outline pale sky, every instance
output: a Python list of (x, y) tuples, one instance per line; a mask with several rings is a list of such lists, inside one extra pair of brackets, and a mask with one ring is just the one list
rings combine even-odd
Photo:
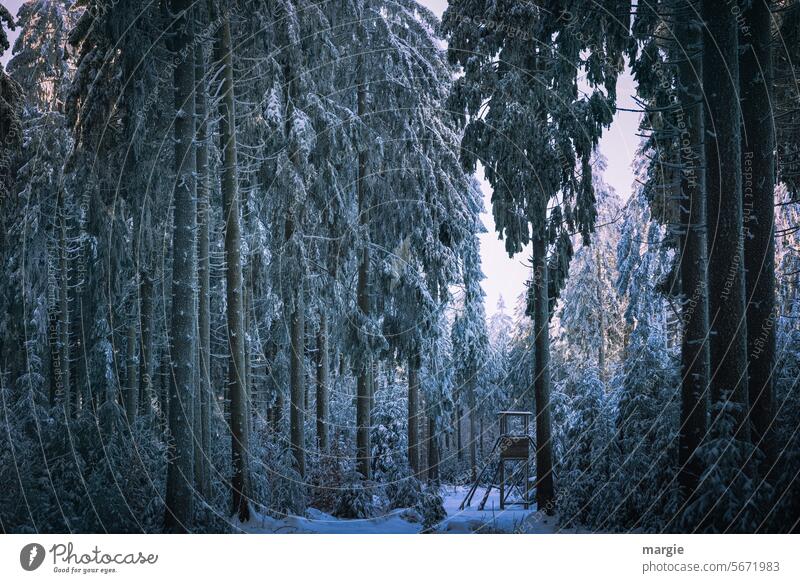
[[(506, 305), (510, 308), (515, 304), (517, 296), (525, 290), (525, 282), (529, 276), (529, 252), (524, 251), (512, 259), (506, 254), (503, 241), (498, 241), (491, 213), (491, 190), (483, 176), (479, 174), (486, 210), (482, 218), (488, 232), (480, 236), (483, 270), (486, 278), (482, 283), (486, 296), (486, 310), (488, 317), (494, 313), (500, 296), (504, 297)], [(607, 157), (608, 165), (605, 175), (606, 183), (612, 186), (625, 201), (629, 196), (633, 180), (631, 164), (638, 141), (637, 134), (639, 114), (630, 112), (618, 111), (611, 126), (600, 142), (600, 151)], [(634, 93), (634, 82), (627, 70), (618, 81), (618, 107), (637, 109), (631, 97)], [(426, 6), (440, 17), (447, 5), (446, 0), (418, 0), (422, 5)], [(23, 0), (3, 0), (4, 4), (14, 16)], [(8, 31), (12, 47), (19, 31)], [(4, 67), (11, 55), (10, 49), (0, 59)]]
[[(491, 214), (491, 189), (483, 176), (479, 176), (484, 198), (485, 211), (483, 221), (488, 232), (480, 237), (483, 268), (486, 279), (481, 283), (486, 295), (486, 307), (487, 317), (496, 311), (498, 299), (502, 295), (509, 310), (515, 305), (517, 297), (525, 290), (525, 283), (530, 276), (529, 262), (530, 252), (524, 251), (511, 259), (507, 255), (503, 241), (498, 240)], [(629, 197), (634, 178), (631, 165), (638, 142), (637, 133), (639, 121), (639, 113), (618, 111), (611, 126), (606, 132), (600, 143), (600, 152), (607, 157), (608, 166), (604, 176), (606, 183), (613, 187), (624, 201)], [(617, 86), (617, 107), (631, 109), (638, 109), (631, 96), (635, 94), (635, 84), (628, 70), (619, 78)], [(447, 5), (447, 0), (418, 0), (422, 5), (426, 6), (440, 17)]]

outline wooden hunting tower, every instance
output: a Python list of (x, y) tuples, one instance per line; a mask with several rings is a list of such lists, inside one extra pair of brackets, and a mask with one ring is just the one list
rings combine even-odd
[(472, 499), (481, 482), (491, 476), (492, 477), (478, 507), (482, 511), (493, 487), (497, 487), (499, 491), (499, 506), (502, 511), (506, 505), (521, 505), (527, 510), (530, 503), (530, 457), (532, 440), (529, 434), (532, 412), (516, 411), (502, 411), (498, 413), (500, 434), (489, 455), (489, 459), (465, 497), (460, 506), (462, 510), (471, 504)]

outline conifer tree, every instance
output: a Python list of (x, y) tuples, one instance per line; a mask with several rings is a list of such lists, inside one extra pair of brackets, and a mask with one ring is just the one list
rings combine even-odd
[(739, 34), (743, 47), (739, 65), (742, 105), (742, 170), (744, 226), (744, 262), (747, 306), (748, 406), (752, 442), (764, 452), (767, 463), (774, 461), (775, 451), (771, 428), (774, 416), (773, 377), (775, 362), (775, 221), (774, 206), (775, 174), (775, 114), (771, 86), (773, 79), (772, 1), (752, 1), (743, 14), (745, 23)]
[(245, 359), (245, 341), (242, 266), (240, 253), (242, 244), (239, 189), (237, 171), (237, 144), (233, 60), (234, 47), (231, 41), (231, 28), (230, 15), (223, 15), (223, 21), (217, 32), (215, 52), (215, 60), (221, 71), (219, 137), (222, 153), (222, 169), (221, 186), (224, 200), (226, 291), (227, 317), (227, 340), (229, 355), (227, 383), (230, 402), (230, 422), (233, 472), (232, 489), (232, 511), (244, 522), (250, 518), (249, 498), (250, 494), (248, 427), (248, 388), (246, 384)]
[(723, 1), (703, 0), (702, 15), (706, 25), (703, 31), (703, 87), (707, 105), (705, 117), (706, 138), (705, 142), (707, 205), (710, 374), (710, 393), (712, 405), (729, 409), (735, 420), (733, 438), (741, 440), (750, 439), (747, 418), (748, 401), (747, 356), (747, 330), (744, 267), (744, 223), (742, 190), (741, 117), (739, 113), (739, 59), (738, 28), (735, 15)]
[[(494, 6), (490, 3), (468, 0), (451, 2), (443, 18), (443, 28), (448, 38), (448, 53), (451, 61), (460, 65), (465, 74), (454, 82), (451, 109), (456, 110), (467, 124), (461, 148), (466, 170), (475, 171), (479, 161), (484, 166), (486, 177), (493, 189), (493, 212), (498, 233), (505, 239), (507, 252), (512, 256), (531, 243), (532, 261), (529, 308), (534, 323), (532, 369), (536, 410), (537, 452), (537, 501), (540, 507), (552, 508), (554, 498), (550, 412), (549, 322), (551, 303), (561, 289), (572, 252), (569, 231), (576, 230), (588, 242), (596, 218), (590, 159), (604, 126), (609, 125), (615, 106), (616, 77), (622, 68), (622, 47), (628, 32), (629, 2), (614, 2), (599, 12), (576, 4), (555, 12), (531, 4)], [(591, 90), (589, 97), (578, 96), (577, 71), (585, 69)], [(549, 211), (551, 202), (560, 192), (562, 204)], [(490, 11), (493, 15), (491, 24), (484, 16)]]
[(165, 525), (168, 530), (186, 531), (192, 528), (194, 509), (194, 484), (193, 409), (196, 396), (196, 324), (195, 297), (197, 288), (196, 233), (197, 207), (195, 177), (196, 163), (193, 143), (195, 138), (194, 97), (194, 51), (190, 50), (193, 39), (193, 14), (189, 0), (171, 0), (169, 7), (172, 19), (169, 32), (172, 36), (171, 51), (178, 61), (174, 71), (174, 123), (175, 159), (172, 304), (170, 339), (171, 381), (169, 385), (169, 424), (172, 442), (172, 450), (168, 468)]
[(639, 7), (633, 30), (639, 43), (632, 43), (630, 54), (639, 94), (645, 101), (646, 114), (642, 126), (649, 132), (648, 141), (654, 152), (646, 178), (650, 203), (660, 221), (666, 224), (670, 235), (665, 242), (677, 251), (677, 264), (667, 284), (669, 294), (679, 294), (682, 330), (682, 383), (679, 480), (685, 498), (692, 495), (703, 469), (694, 454), (705, 436), (709, 385), (709, 342), (707, 271), (707, 230), (704, 134), (705, 128), (702, 81), (703, 47), (700, 18), (700, 3), (692, 0), (667, 0)]

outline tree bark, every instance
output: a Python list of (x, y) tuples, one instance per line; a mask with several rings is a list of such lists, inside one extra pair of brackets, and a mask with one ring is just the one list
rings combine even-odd
[(210, 422), (212, 398), (211, 378), (210, 317), (210, 251), (209, 247), (210, 229), (210, 174), (208, 168), (208, 137), (207, 84), (203, 46), (199, 45), (195, 50), (195, 78), (196, 90), (195, 94), (196, 114), (198, 120), (196, 162), (197, 166), (198, 216), (198, 281), (199, 285), (198, 310), (198, 347), (200, 419), (200, 446), (204, 462), (198, 485), (199, 492), (207, 497), (210, 493), (210, 471), (208, 455), (210, 450)]
[(533, 366), (534, 392), (536, 423), (536, 496), (538, 508), (545, 509), (548, 514), (552, 514), (554, 503), (554, 488), (552, 472), (552, 454), (550, 402), (549, 331), (549, 306), (548, 283), (547, 245), (544, 237), (535, 237), (532, 242), (533, 276), (531, 284), (533, 288), (534, 359)]
[[(174, 96), (176, 113), (174, 123), (175, 153), (175, 166), (172, 305), (170, 344), (172, 379), (170, 385), (169, 422), (172, 441), (168, 467), (165, 523), (167, 530), (186, 531), (191, 527), (193, 519), (193, 456), (191, 415), (195, 392), (195, 348), (194, 341), (196, 329), (195, 309), (196, 267), (196, 199), (194, 175), (196, 169), (192, 143), (194, 138), (193, 60), (179, 59), (174, 71)], [(171, 32), (173, 36), (173, 55), (181, 55), (191, 44), (193, 37), (189, 0), (170, 0), (170, 10), (175, 16)]]
[(228, 389), (230, 405), (230, 419), (233, 475), (232, 484), (232, 509), (243, 523), (250, 518), (249, 500), (250, 496), (250, 486), (247, 432), (248, 419), (245, 374), (245, 349), (242, 263), (240, 254), (242, 245), (240, 215), (240, 203), (238, 190), (235, 104), (230, 21), (226, 17), (218, 31), (216, 51), (216, 62), (223, 67), (219, 127), (222, 152), (222, 191), (224, 200), (227, 319), (227, 336), (230, 355), (228, 370)]
[(316, 422), (318, 447), (320, 452), (327, 452), (329, 448), (328, 425), (329, 405), (328, 401), (329, 369), (328, 326), (327, 315), (323, 308), (320, 312), (319, 329), (317, 333), (316, 401)]
[(739, 439), (750, 439), (746, 419), (748, 398), (747, 377), (747, 339), (745, 303), (742, 185), (740, 144), (741, 140), (740, 105), (738, 95), (738, 38), (736, 18), (726, 0), (703, 0), (704, 36), (703, 69), (704, 91), (707, 105), (706, 118), (706, 170), (708, 239), (708, 286), (710, 329), (710, 382), (712, 403), (720, 405), (734, 404), (735, 434)]
[(437, 431), (437, 426), (435, 418), (429, 414), (428, 421), (428, 429), (429, 433), (428, 442), (428, 481), (431, 483), (437, 483), (439, 480), (439, 447)]
[(170, 386), (172, 382), (170, 371), (169, 356), (169, 351), (159, 347), (159, 400), (159, 404), (161, 413), (160, 422), (162, 433), (166, 433), (169, 429), (170, 409), (170, 395), (171, 391)]
[(480, 459), (483, 460), (484, 456), (484, 445), (483, 441), (484, 433), (484, 427), (483, 418), (482, 415), (479, 419), (479, 434), (478, 438), (479, 454)]
[(753, 443), (763, 451), (768, 467), (776, 457), (772, 426), (775, 414), (773, 399), (773, 371), (775, 363), (776, 326), (775, 291), (775, 235), (774, 231), (775, 143), (774, 112), (770, 88), (773, 81), (772, 65), (771, 0), (754, 0), (744, 12), (747, 33), (741, 35), (745, 50), (741, 53), (740, 76), (742, 94), (743, 138), (743, 170), (745, 277), (747, 305), (747, 347), (749, 360), (748, 373), (750, 428)]
[(302, 291), (295, 296), (295, 304), (291, 319), (290, 393), (291, 397), (290, 418), (290, 425), (291, 445), (299, 473), (301, 477), (305, 475), (305, 458), (304, 454), (305, 438), (304, 434), (305, 420), (305, 388), (304, 351), (305, 315)]
[[(371, 365), (370, 359), (362, 358), (365, 362), (361, 363), (357, 374), (356, 417), (356, 460), (357, 470), (365, 480), (370, 478), (370, 385), (369, 381)], [(369, 274), (370, 254), (368, 241), (364, 241), (358, 268), (357, 295), (357, 304), (364, 318), (367, 319), (371, 316), (369, 290)], [(368, 231), (368, 216), (365, 186), (366, 164), (366, 151), (362, 149), (358, 154), (357, 194), (359, 211), (359, 223), (363, 231)], [(357, 116), (362, 119), (366, 114), (366, 90), (363, 78), (363, 64), (360, 58), (357, 67), (359, 75), (360, 83), (357, 89)]]
[(276, 396), (275, 403), (273, 407), (274, 432), (277, 436), (282, 430), (285, 399), (282, 390), (279, 388)]
[(463, 419), (463, 409), (458, 405), (454, 410), (454, 417), (453, 419), (456, 431), (456, 452), (459, 463), (463, 462), (465, 456), (464, 453), (464, 447), (462, 431)]
[[(139, 363), (137, 357), (137, 352), (139, 312), (138, 298), (134, 298), (131, 303), (133, 312), (128, 326), (127, 339), (127, 369), (126, 388), (124, 398), (127, 421), (130, 426), (134, 424), (138, 409), (139, 386), (138, 375)], [(138, 294), (138, 285), (137, 290), (134, 295)]]
[[(468, 383), (468, 411), (469, 433), (469, 445), (468, 443), (471, 482), (474, 482), (477, 478), (477, 442), (479, 438), (477, 431), (476, 394), (477, 371), (471, 371), (470, 377)], [(458, 423), (461, 424), (461, 418)]]
[(408, 429), (408, 458), (412, 474), (419, 479), (421, 467), (420, 465), (419, 442), (419, 378), (420, 358), (418, 354), (408, 357), (408, 421), (407, 425)]
[(252, 322), (251, 318), (252, 284), (252, 279), (246, 276), (243, 283), (244, 327), (244, 355), (245, 369), (244, 378), (245, 394), (247, 398), (246, 408), (247, 414), (247, 420), (246, 429), (248, 434), (247, 441), (249, 444), (253, 428), (254, 417), (253, 412), (254, 402), (252, 392), (252, 364), (251, 341), (251, 326)]
[(153, 300), (153, 282), (148, 273), (143, 272), (140, 277), (140, 317), (141, 339), (139, 363), (140, 367), (140, 394), (141, 410), (143, 414), (148, 415), (152, 412), (153, 388), (153, 342), (152, 327), (154, 307)]
[[(60, 379), (65, 416), (68, 420), (73, 414), (73, 398), (70, 379), (70, 323), (69, 300), (69, 270), (67, 244), (66, 210), (63, 203), (64, 195), (63, 190), (61, 193), (62, 203), (60, 211), (59, 230), (59, 260), (60, 282), (59, 300), (60, 324), (59, 330), (60, 360)], [(75, 394), (75, 409), (77, 409), (79, 401)]]
[(679, 96), (683, 126), (679, 118), (678, 125), (681, 135), (681, 222), (684, 230), (679, 269), (681, 278), (683, 335), (681, 351), (682, 367), (681, 410), (681, 422), (679, 434), (679, 482), (684, 500), (688, 500), (696, 490), (703, 468), (694, 455), (706, 433), (706, 425), (709, 378), (708, 322), (706, 209), (704, 168), (705, 162), (703, 139), (704, 131), (702, 79), (702, 43), (696, 12), (690, 8), (679, 20), (678, 40), (680, 45), (689, 55), (682, 58), (679, 67)]

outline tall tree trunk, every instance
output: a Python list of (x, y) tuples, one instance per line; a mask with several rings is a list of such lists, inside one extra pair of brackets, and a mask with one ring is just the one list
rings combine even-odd
[(279, 436), (282, 430), (285, 399), (282, 389), (278, 388), (273, 409), (273, 433)]
[[(310, 400), (310, 387), (314, 384), (313, 371), (308, 370), (308, 367), (303, 366), (304, 375), (303, 384), (303, 395), (304, 411), (309, 411), (311, 405)], [(303, 349), (304, 358), (311, 360), (311, 349), (305, 341), (305, 338), (308, 336), (310, 324), (307, 318), (304, 317), (305, 326), (304, 324)]]
[(209, 496), (211, 492), (210, 475), (210, 422), (212, 398), (211, 376), (210, 317), (210, 181), (208, 143), (208, 120), (207, 87), (204, 45), (198, 44), (195, 49), (194, 61), (195, 67), (195, 103), (197, 122), (197, 139), (196, 162), (197, 167), (198, 219), (198, 319), (199, 417), (199, 443), (201, 467), (197, 482), (198, 491), (205, 496)]
[(140, 394), (141, 410), (143, 414), (149, 415), (152, 409), (153, 391), (153, 339), (152, 330), (154, 309), (153, 296), (153, 282), (148, 273), (144, 270), (140, 276), (140, 319), (141, 339), (139, 363), (140, 367)]
[[(131, 303), (132, 312), (127, 332), (127, 369), (126, 388), (124, 397), (125, 409), (128, 424), (133, 426), (138, 410), (139, 385), (138, 376), (139, 362), (137, 358), (137, 354), (139, 311), (139, 298), (135, 296)], [(138, 295), (138, 285), (137, 290), (133, 295)]]
[(247, 397), (247, 403), (246, 407), (247, 415), (247, 423), (246, 428), (248, 432), (247, 443), (251, 442), (249, 436), (252, 434), (254, 417), (253, 412), (254, 402), (252, 392), (252, 370), (251, 337), (251, 316), (252, 286), (250, 277), (246, 277), (243, 286), (244, 310), (244, 356), (245, 366), (244, 383), (246, 388), (245, 393)]
[[(357, 469), (364, 479), (370, 479), (370, 385), (371, 360), (362, 356), (357, 375), (356, 416), (356, 461)], [(364, 241), (358, 268), (357, 295), (357, 304), (364, 318), (368, 319), (371, 315), (369, 291), (369, 272), (370, 258), (369, 241)], [(362, 149), (358, 154), (357, 194), (359, 213), (359, 224), (365, 232), (368, 228), (368, 216), (365, 185), (366, 166), (367, 162), (366, 151)], [(366, 90), (363, 73), (363, 60), (359, 58), (357, 66), (359, 85), (357, 89), (357, 116), (362, 119), (366, 114)]]
[(478, 441), (479, 451), (479, 456), (482, 461), (484, 457), (484, 424), (482, 415), (479, 419)]
[(240, 215), (240, 205), (238, 188), (235, 103), (230, 22), (226, 16), (218, 31), (216, 51), (216, 61), (222, 68), (222, 96), (220, 104), (219, 132), (223, 154), (222, 190), (224, 202), (227, 321), (227, 337), (230, 354), (228, 370), (228, 390), (230, 405), (230, 419), (233, 475), (232, 484), (232, 508), (242, 522), (249, 520), (250, 475), (249, 477), (247, 390), (245, 382), (245, 349), (242, 263), (240, 254), (242, 245)]
[[(69, 267), (68, 260), (66, 210), (63, 204), (64, 194), (62, 190), (61, 194), (62, 202), (59, 220), (59, 268), (60, 274), (59, 307), (60, 317), (59, 328), (60, 368), (60, 380), (65, 416), (68, 420), (72, 415), (73, 398), (70, 380), (70, 325), (69, 298)], [(76, 410), (79, 401), (76, 394), (75, 399)]]
[[(194, 175), (196, 167), (193, 149), (194, 129), (194, 79), (193, 60), (178, 59), (174, 74), (174, 95), (176, 115), (174, 120), (175, 166), (172, 307), (170, 343), (170, 357), (172, 361), (172, 381), (170, 385), (169, 423), (172, 441), (168, 467), (165, 522), (167, 530), (184, 531), (191, 527), (193, 520), (193, 456), (191, 415), (195, 393), (195, 343), (196, 324), (195, 300), (196, 278), (196, 199)], [(171, 32), (173, 36), (172, 54), (180, 55), (190, 47), (193, 37), (189, 0), (170, 0), (170, 9), (175, 18)]]
[(419, 424), (418, 445), (420, 471), (418, 479), (427, 481), (428, 463), (428, 427), (427, 418), (425, 415), (425, 398), (421, 391), (418, 403), (419, 407), (418, 412)]
[(595, 275), (597, 279), (597, 304), (599, 311), (599, 335), (598, 358), (598, 367), (601, 379), (605, 382), (606, 378), (606, 321), (602, 288), (600, 283), (602, 275), (601, 270), (603, 263), (600, 253), (600, 249), (598, 245), (595, 250), (595, 264), (597, 268)]
[(436, 484), (439, 480), (439, 442), (437, 432), (437, 425), (435, 417), (428, 411), (428, 418), (428, 481)]
[(738, 37), (736, 17), (726, 0), (703, 0), (704, 36), (703, 69), (704, 92), (708, 108), (706, 115), (706, 169), (708, 239), (708, 286), (710, 329), (710, 382), (712, 403), (719, 404), (729, 402), (735, 405), (735, 433), (739, 439), (749, 439), (746, 417), (748, 399), (747, 378), (747, 345), (743, 256), (744, 252), (741, 159), (740, 146), (741, 140), (740, 105), (738, 95)]
[(304, 477), (305, 471), (305, 458), (304, 454), (305, 440), (304, 432), (305, 422), (305, 383), (304, 354), (305, 312), (302, 291), (295, 296), (295, 304), (291, 318), (290, 343), (290, 394), (291, 398), (290, 417), (290, 425), (291, 445), (299, 474)]
[(777, 316), (775, 306), (775, 245), (774, 230), (775, 142), (774, 113), (770, 88), (773, 81), (772, 61), (771, 12), (772, 1), (767, 0), (754, 0), (743, 13), (748, 33), (741, 36), (746, 48), (741, 55), (740, 71), (743, 123), (743, 187), (745, 222), (745, 273), (747, 306), (748, 354), (750, 428), (753, 442), (764, 452), (768, 465), (775, 459), (775, 447), (771, 427), (774, 417), (773, 390), (773, 370), (775, 362), (775, 329)]
[(464, 445), (462, 432), (463, 418), (463, 409), (459, 406), (457, 406), (454, 411), (454, 423), (456, 430), (456, 452), (459, 463), (463, 462), (465, 456), (464, 453)]
[(328, 399), (329, 373), (328, 321), (326, 312), (323, 308), (320, 312), (319, 328), (317, 335), (316, 392), (316, 422), (318, 447), (320, 452), (327, 452), (329, 448), (328, 425), (329, 406)]
[[(202, 373), (200, 369), (199, 350), (196, 354), (195, 375), (196, 396), (193, 403), (192, 418), (193, 443), (194, 461), (194, 485), (198, 493), (202, 495), (201, 486), (205, 469), (205, 453), (202, 447), (201, 394), (200, 393), (201, 379)], [(199, 345), (199, 327), (196, 331), (196, 345)]]
[(171, 391), (170, 386), (172, 382), (168, 357), (168, 351), (159, 346), (159, 372), (158, 376), (159, 380), (159, 395), (161, 416), (160, 421), (162, 433), (166, 433), (169, 429), (170, 409), (170, 397)]
[(533, 272), (532, 287), (533, 297), (534, 351), (533, 374), (536, 423), (536, 498), (538, 508), (545, 509), (548, 514), (552, 513), (554, 502), (554, 488), (552, 472), (552, 454), (550, 402), (549, 331), (549, 311), (547, 245), (544, 237), (534, 237), (532, 244)]
[(419, 378), (420, 358), (418, 354), (408, 357), (408, 420), (407, 424), (408, 430), (408, 457), (409, 463), (412, 473), (415, 477), (419, 478), (421, 468), (420, 464), (419, 441), (419, 393), (420, 383)]
[(271, 337), (262, 343), (262, 351), (264, 355), (264, 382), (261, 386), (260, 409), (258, 414), (263, 414), (270, 424), (270, 431), (274, 433), (274, 406), (271, 402), (277, 388), (273, 375), (274, 373), (273, 368), (277, 354), (277, 344)]
[(679, 436), (679, 482), (684, 500), (688, 500), (696, 489), (703, 467), (694, 456), (706, 433), (707, 406), (709, 378), (707, 266), (706, 201), (704, 166), (705, 162), (703, 139), (704, 131), (702, 80), (702, 39), (694, 3), (687, 3), (687, 11), (679, 16), (678, 37), (681, 49), (689, 54), (682, 58), (679, 67), (679, 99), (684, 125), (678, 123), (681, 133), (681, 199), (680, 210), (683, 229), (680, 269), (682, 292), (682, 305), (683, 335), (681, 351), (682, 364), (681, 421)]
[(468, 447), (469, 453), (470, 475), (473, 482), (477, 479), (477, 442), (479, 438), (477, 431), (476, 394), (477, 371), (472, 370), (468, 382), (468, 412), (469, 434), (469, 440)]

